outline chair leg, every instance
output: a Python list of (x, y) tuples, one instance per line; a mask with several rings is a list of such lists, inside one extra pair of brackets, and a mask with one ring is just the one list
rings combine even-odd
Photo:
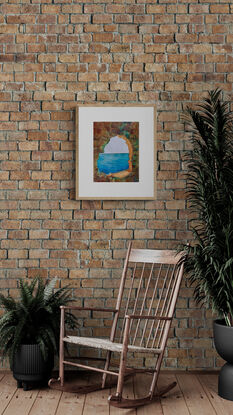
[(126, 320), (124, 334), (123, 343), (123, 347), (120, 360), (120, 364), (119, 371), (117, 387), (116, 396), (121, 398), (122, 394), (124, 379), (124, 377), (126, 369), (126, 363), (128, 347), (129, 335), (130, 318), (126, 316)]
[(60, 351), (59, 364), (59, 377), (62, 388), (64, 384), (64, 366), (63, 362), (64, 358), (64, 354), (60, 354), (62, 353)]
[[(108, 370), (109, 368), (109, 366), (111, 358), (111, 351), (108, 351), (107, 353), (106, 360), (104, 368), (104, 370)], [(102, 380), (102, 389), (104, 389), (105, 388), (107, 375), (106, 373), (103, 373)]]
[(149, 392), (151, 397), (153, 397), (155, 390), (155, 389), (157, 386), (158, 378), (161, 365), (163, 356), (163, 354), (160, 354), (158, 357), (155, 368), (155, 372), (154, 372), (150, 388), (150, 392)]
[[(163, 357), (163, 353), (161, 353), (158, 358), (156, 363), (155, 370), (152, 380), (151, 384), (150, 389), (149, 395), (151, 400), (152, 400), (157, 397), (159, 397), (163, 395), (169, 391), (176, 386), (177, 383), (176, 382), (172, 382), (172, 383), (166, 386), (159, 390), (158, 391), (157, 384), (161, 365)], [(155, 392), (155, 389), (157, 389), (157, 392)]]
[(129, 331), (130, 321), (129, 317), (126, 317), (126, 321), (124, 333), (123, 344), (123, 348), (121, 354), (120, 360), (120, 364), (118, 378), (116, 394), (114, 395), (109, 396), (109, 403), (111, 404), (112, 401), (117, 401), (117, 402), (121, 401), (124, 380), (124, 376), (126, 371), (126, 363), (128, 347), (129, 335)]
[(122, 351), (120, 364), (119, 371), (117, 386), (116, 395), (117, 397), (121, 397), (122, 395), (123, 385), (124, 381), (124, 377), (126, 366), (125, 356), (127, 353), (127, 349), (125, 353), (124, 346)]

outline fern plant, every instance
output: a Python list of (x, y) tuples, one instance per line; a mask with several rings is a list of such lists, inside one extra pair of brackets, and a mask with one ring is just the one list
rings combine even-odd
[[(9, 357), (10, 364), (12, 365), (13, 359), (21, 344), (38, 344), (45, 360), (50, 353), (58, 352), (60, 324), (60, 306), (68, 303), (71, 299), (71, 292), (69, 288), (65, 287), (55, 290), (57, 279), (55, 278), (46, 284), (40, 277), (36, 277), (30, 283), (26, 281), (20, 280), (19, 295), (19, 299), (15, 299), (10, 296), (6, 297), (0, 293), (0, 307), (4, 307), (4, 312), (0, 319), (0, 348), (2, 352), (2, 359)], [(71, 313), (66, 313), (66, 322), (70, 328), (75, 328), (76, 324), (76, 317)]]
[(187, 165), (188, 169), (187, 176), (187, 198), (192, 219), (191, 222), (193, 235), (195, 243), (187, 248), (188, 254), (185, 260), (185, 269), (189, 276), (191, 283), (195, 285), (194, 294), (197, 303), (205, 304), (218, 314), (220, 318), (224, 319), (227, 325), (233, 326), (233, 114), (229, 109), (228, 103), (220, 100), (221, 91), (217, 89), (210, 92), (208, 96), (196, 111), (188, 107), (183, 118), (191, 130), (192, 151), (188, 154)]

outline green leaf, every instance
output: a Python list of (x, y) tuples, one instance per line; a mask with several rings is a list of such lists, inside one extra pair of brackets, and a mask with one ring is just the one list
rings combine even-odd
[[(37, 277), (32, 280), (19, 280), (19, 299), (14, 299), (9, 296), (6, 297), (0, 294), (0, 304), (5, 310), (3, 314), (0, 318), (0, 347), (2, 351), (2, 359), (8, 356), (11, 362), (21, 343), (39, 343), (43, 356), (50, 352), (57, 352), (59, 343), (60, 319), (60, 306), (69, 303), (72, 299), (72, 290), (68, 287), (54, 289), (57, 282), (56, 278), (48, 282), (39, 277)], [(67, 313), (66, 321), (68, 325), (72, 329), (77, 326), (77, 318), (70, 313)]]
[(185, 260), (185, 270), (189, 278), (190, 283), (195, 285), (194, 294), (196, 301), (202, 305), (211, 306), (214, 312), (218, 312), (218, 316), (226, 318), (226, 322), (233, 321), (233, 114), (227, 102), (221, 102), (221, 90), (217, 89), (209, 92), (208, 96), (197, 109), (187, 108), (183, 118), (188, 128), (190, 140), (192, 144), (192, 150), (186, 154), (185, 160), (187, 170), (186, 174), (187, 186), (186, 196), (190, 209), (190, 223), (193, 234), (193, 246), (189, 247)]

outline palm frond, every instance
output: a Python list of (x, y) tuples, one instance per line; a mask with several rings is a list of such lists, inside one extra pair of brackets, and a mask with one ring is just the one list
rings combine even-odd
[(217, 89), (209, 92), (208, 96), (200, 106), (195, 110), (188, 108), (184, 116), (184, 120), (189, 128), (193, 148), (186, 158), (187, 171), (186, 175), (187, 183), (186, 195), (193, 218), (191, 218), (194, 241), (194, 245), (189, 247), (185, 261), (185, 269), (189, 277), (191, 284), (195, 284), (194, 295), (197, 302), (209, 306), (228, 322), (233, 322), (233, 114), (229, 109), (228, 103), (220, 100), (221, 91)]
[(44, 300), (46, 303), (53, 294), (54, 289), (57, 282), (57, 278), (52, 279), (45, 287), (44, 290)]

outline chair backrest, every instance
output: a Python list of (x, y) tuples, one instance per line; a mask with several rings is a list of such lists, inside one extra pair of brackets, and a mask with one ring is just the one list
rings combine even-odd
[[(112, 330), (111, 339), (117, 341), (122, 341), (124, 325), (125, 325), (125, 316), (130, 314), (139, 315), (141, 319), (132, 319), (130, 327), (130, 344), (150, 348), (161, 348), (165, 347), (169, 329), (174, 312), (183, 273), (183, 264), (180, 264), (181, 255), (172, 250), (161, 250), (131, 249), (131, 243), (130, 243), (127, 254), (120, 284), (116, 307), (117, 311)], [(143, 316), (163, 316), (165, 320), (149, 319), (144, 319)]]

